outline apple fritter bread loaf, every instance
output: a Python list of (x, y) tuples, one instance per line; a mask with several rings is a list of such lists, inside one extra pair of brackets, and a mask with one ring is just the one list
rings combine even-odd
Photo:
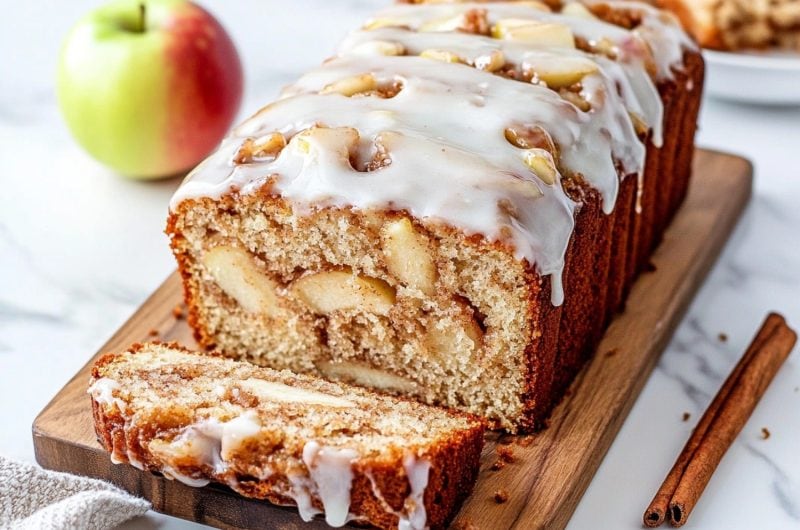
[(93, 367), (90, 389), (97, 437), (116, 463), (128, 463), (198, 488), (212, 481), (224, 484), (243, 495), (283, 505), (295, 504), (306, 521), (321, 513), (330, 526), (341, 526), (350, 521), (377, 527), (413, 530), (444, 527), (471, 491), (476, 480), (483, 441), (484, 423), (473, 417), (314, 378), (256, 366), (213, 355), (198, 355), (173, 344), (136, 344), (127, 352), (104, 355)]
[(642, 3), (618, 2), (587, 5), (569, 2), (555, 11), (538, 2), (446, 3), (392, 6), (346, 38), (337, 56), (286, 89), (281, 97), (236, 128), (217, 151), (188, 176), (173, 198), (167, 229), (183, 280), (190, 322), (201, 345), (266, 366), (316, 374), (479, 414), (500, 427), (519, 432), (539, 428), (593, 349), (687, 192), (703, 73), (702, 58), (674, 18)]

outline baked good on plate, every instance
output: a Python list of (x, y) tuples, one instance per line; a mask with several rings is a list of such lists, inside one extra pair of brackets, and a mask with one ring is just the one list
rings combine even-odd
[(471, 491), (476, 480), (483, 441), (484, 423), (472, 417), (340, 384), (226, 359), (220, 356), (195, 354), (174, 344), (152, 343), (134, 345), (126, 352), (102, 356), (93, 367), (90, 392), (97, 436), (115, 463), (129, 463), (141, 469), (159, 472), (192, 486), (204, 486), (210, 481), (225, 484), (244, 496), (265, 499), (280, 505), (296, 504), (304, 521), (322, 513), (330, 526), (341, 526), (350, 521), (385, 528), (418, 529), (443, 527)]
[(693, 34), (701, 46), (713, 49), (729, 51), (748, 49), (766, 49), (770, 48), (800, 51), (800, 0), (659, 0), (662, 6), (675, 12), (689, 32)]
[(167, 230), (182, 275), (190, 322), (201, 345), (256, 364), (312, 373), (479, 414), (511, 432), (539, 428), (599, 340), (687, 192), (703, 73), (702, 58), (673, 16), (636, 2), (570, 3), (555, 10), (536, 2), (397, 4), (376, 15), (344, 40), (337, 55), (286, 89), (278, 99), (235, 128), (219, 149), (188, 176), (172, 200)]

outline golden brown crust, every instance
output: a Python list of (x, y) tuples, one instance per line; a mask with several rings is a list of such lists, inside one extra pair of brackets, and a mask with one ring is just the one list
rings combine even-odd
[(703, 76), (703, 59), (697, 52), (686, 52), (684, 59), (685, 68), (674, 73), (675, 79), (661, 82), (659, 88), (665, 108), (664, 146), (659, 150), (647, 139), (647, 154), (640, 213), (636, 211), (636, 176), (629, 176), (621, 187), (616, 209), (608, 217), (600, 211), (601, 203), (595, 191), (584, 186), (572, 191), (572, 198), (580, 197), (581, 207), (577, 215), (574, 233), (567, 256), (564, 278), (565, 300), (559, 331), (558, 362), (554, 392), (558, 399), (582, 365), (592, 354), (614, 312), (620, 310), (636, 276), (647, 266), (651, 253), (660, 241), (661, 236), (685, 197), (690, 177), (694, 145), (689, 139), (693, 138), (698, 114)]
[[(150, 471), (177, 474), (197, 480), (203, 478), (229, 485), (240, 494), (290, 506), (295, 502), (287, 493), (290, 488), (288, 473), (303, 461), (301, 445), (293, 454), (280, 453), (282, 445), (270, 445), (271, 433), (262, 431), (242, 448), (227, 457), (224, 471), (209, 468), (198, 456), (190, 454), (169, 457), (154, 449), (179, 438), (186, 428), (197, 424), (197, 412), (180, 406), (180, 390), (174, 400), (147, 406), (148, 391), (142, 389), (148, 385), (161, 385), (159, 377), (172, 377), (180, 371), (185, 385), (212, 385), (225, 380), (200, 381), (203, 370), (219, 370), (219, 363), (227, 363), (233, 370), (246, 364), (203, 356), (199, 366), (180, 362), (187, 355), (199, 357), (176, 344), (133, 344), (128, 352), (103, 355), (92, 368), (92, 384), (103, 378), (112, 379), (121, 390), (113, 392), (113, 399), (93, 393), (92, 404), (95, 428), (99, 443), (119, 462), (127, 462)], [(430, 463), (430, 471), (424, 497), (428, 525), (432, 528), (444, 528), (473, 488), (477, 476), (483, 441), (484, 423), (474, 418), (446, 411), (438, 412), (405, 400), (392, 398), (395, 403), (408, 403), (407, 410), (440, 418), (442, 426), (452, 418), (452, 427), (436, 435), (424, 446), (390, 446), (373, 456), (365, 448), (353, 466), (350, 511), (361, 522), (381, 528), (395, 528), (411, 490), (403, 463), (409, 452)], [(164, 369), (156, 362), (163, 351), (178, 358)], [(151, 367), (131, 368), (137, 355), (143, 355), (142, 363), (150, 363)], [(360, 399), (367, 403), (371, 396), (358, 389), (351, 389)], [(250, 374), (275, 373), (262, 368), (245, 368)], [(319, 498), (312, 492), (312, 505), (320, 511), (323, 507)], [(307, 385), (310, 378), (294, 378), (295, 383)], [(269, 457), (271, 474), (262, 473)], [(419, 444), (411, 435), (408, 443)], [(325, 437), (314, 440), (325, 444)], [(403, 431), (400, 425), (395, 436)]]

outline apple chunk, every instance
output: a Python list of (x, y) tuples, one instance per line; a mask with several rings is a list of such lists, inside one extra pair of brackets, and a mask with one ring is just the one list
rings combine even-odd
[(544, 182), (549, 185), (553, 185), (557, 179), (558, 173), (553, 160), (551, 153), (543, 149), (533, 148), (526, 151), (524, 157), (524, 161), (531, 171), (537, 175)]
[(542, 47), (554, 47), (575, 48), (574, 37), (569, 27), (563, 24), (543, 22), (527, 19), (519, 19), (512, 18), (499, 20), (492, 28), (492, 34), (493, 38), (519, 41)]
[(419, 289), (425, 294), (431, 296), (435, 291), (435, 283), (437, 276), (436, 266), (432, 258), (427, 242), (406, 217), (388, 223), (383, 226), (381, 233), (382, 246), (389, 272), (404, 284), (410, 287)]
[(375, 78), (372, 74), (364, 74), (356, 76), (348, 77), (336, 81), (324, 87), (321, 92), (323, 94), (337, 93), (349, 97), (357, 94), (371, 91), (377, 89), (377, 82)]
[(473, 352), (479, 348), (482, 342), (484, 333), (477, 321), (469, 314), (470, 310), (466, 305), (456, 302), (460, 310), (458, 315), (454, 318), (449, 318), (432, 322), (428, 327), (425, 339), (425, 344), (429, 352), (436, 358), (443, 360), (451, 355), (455, 351), (468, 351)]
[(203, 263), (219, 287), (229, 296), (235, 300), (242, 308), (251, 313), (262, 313), (271, 316), (275, 316), (279, 309), (278, 300), (276, 292), (277, 284), (260, 270), (246, 251), (235, 247), (227, 246), (218, 246), (206, 252), (203, 258)]
[(276, 382), (255, 378), (250, 378), (237, 382), (235, 386), (255, 396), (260, 400), (268, 402), (300, 403), (304, 404), (338, 408), (344, 408), (357, 406), (353, 402), (343, 398), (321, 392), (294, 387), (280, 382)]
[(591, 59), (575, 56), (576, 57), (550, 56), (545, 55), (532, 58), (524, 63), (523, 67), (526, 71), (535, 73), (536, 78), (546, 83), (548, 87), (556, 89), (568, 87), (579, 82), (586, 76), (598, 72), (598, 65)]
[(344, 309), (360, 309), (366, 312), (384, 315), (388, 313), (395, 301), (395, 290), (385, 282), (379, 279), (366, 276), (355, 275), (348, 271), (327, 271), (308, 275), (296, 280), (291, 288), (292, 293), (307, 305), (316, 313), (325, 314)]
[(324, 376), (330, 379), (339, 380), (385, 391), (392, 391), (406, 393), (412, 393), (418, 388), (414, 381), (360, 362), (344, 361), (323, 361), (317, 363), (317, 367)]

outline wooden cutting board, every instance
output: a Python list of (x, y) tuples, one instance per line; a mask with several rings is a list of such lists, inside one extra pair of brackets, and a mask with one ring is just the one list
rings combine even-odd
[[(564, 528), (695, 293), (728, 238), (751, 194), (752, 167), (744, 158), (700, 149), (695, 156), (695, 177), (687, 199), (652, 259), (657, 271), (641, 275), (630, 294), (626, 310), (613, 321), (593, 360), (586, 366), (552, 416), (548, 430), (526, 438), (489, 434), (476, 487), (455, 521), (466, 528), (470, 522), (480, 530), (550, 528)], [(45, 468), (103, 478), (151, 501), (156, 511), (223, 528), (261, 528), (302, 529), (327, 528), (324, 522), (303, 523), (293, 508), (276, 507), (266, 502), (246, 499), (222, 486), (192, 487), (125, 465), (113, 465), (94, 437), (87, 386), (92, 359), (55, 397), (34, 421), (33, 432), (36, 459)], [(186, 322), (172, 314), (182, 297), (179, 276), (174, 272), (101, 349), (100, 353), (124, 349), (132, 342), (158, 338), (195, 345)], [(498, 471), (490, 468), (497, 460), (496, 445), (510, 443), (516, 460)], [(509, 493), (508, 501), (499, 505), (492, 497), (501, 488)], [(643, 507), (633, 506), (636, 515)]]

